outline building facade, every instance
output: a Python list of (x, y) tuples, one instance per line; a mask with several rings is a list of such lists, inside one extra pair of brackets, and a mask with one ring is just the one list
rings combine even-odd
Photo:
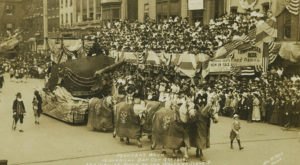
[[(26, 0), (25, 2), (24, 0), (24, 6), (23, 8), (24, 12), (23, 21), (23, 27), (26, 36), (31, 37), (42, 38), (43, 36), (43, 1), (41, 0)], [(59, 0), (48, 0), (48, 5), (47, 3), (48, 9), (48, 26), (49, 36), (53, 35), (59, 31)]]
[(1, 19), (0, 28), (0, 36), (4, 36), (3, 37), (7, 36), (7, 31), (13, 32), (14, 30), (19, 29), (21, 28), (22, 24), (22, 18), (24, 14), (23, 5), (23, 0), (0, 0), (0, 21)]
[[(143, 21), (148, 17), (151, 19), (158, 21), (171, 17), (179, 16), (183, 18), (188, 18), (191, 23), (196, 22), (194, 21), (199, 21), (205, 24), (209, 23), (210, 19), (212, 19), (222, 15), (226, 12), (226, 8), (227, 0), (139, 0), (139, 21)], [(198, 8), (190, 8), (190, 5), (193, 5), (202, 6)]]
[(90, 26), (99, 24), (101, 21), (124, 20), (126, 19), (131, 20), (138, 20), (138, 5), (139, 0), (60, 0), (59, 6), (60, 12), (60, 24), (61, 28), (69, 29), (73, 27), (80, 26)]

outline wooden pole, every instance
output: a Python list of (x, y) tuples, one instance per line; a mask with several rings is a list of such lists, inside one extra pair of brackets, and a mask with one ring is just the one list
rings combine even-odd
[(47, 12), (48, 8), (48, 0), (43, 0), (43, 17), (44, 33), (44, 51), (47, 51), (47, 46), (48, 30), (48, 10)]

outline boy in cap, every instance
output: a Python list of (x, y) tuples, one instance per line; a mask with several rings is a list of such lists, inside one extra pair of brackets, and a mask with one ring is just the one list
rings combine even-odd
[(240, 138), (239, 133), (240, 127), (241, 129), (240, 122), (238, 120), (239, 117), (236, 113), (233, 117), (234, 121), (232, 127), (232, 129), (230, 133), (231, 147), (232, 150), (233, 148), (233, 143), (234, 139), (238, 139), (237, 140), (239, 147), (240, 151), (241, 150), (245, 148), (241, 146)]

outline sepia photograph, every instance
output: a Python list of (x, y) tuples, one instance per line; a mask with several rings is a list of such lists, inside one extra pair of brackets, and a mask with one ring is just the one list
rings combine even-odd
[(296, 165), (300, 164), (300, 0), (0, 0), (0, 165)]

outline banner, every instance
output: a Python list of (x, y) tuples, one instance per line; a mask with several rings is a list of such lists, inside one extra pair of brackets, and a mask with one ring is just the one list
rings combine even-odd
[(212, 61), (209, 61), (209, 72), (211, 73), (215, 73), (230, 72), (231, 70), (231, 60), (230, 58), (226, 58), (224, 59), (216, 59)]
[(234, 51), (231, 56), (231, 62), (232, 66), (255, 66), (262, 65), (263, 63), (262, 49), (259, 47), (253, 47), (247, 50), (234, 50)]
[(199, 10), (204, 9), (204, 5), (203, 0), (189, 0), (188, 3), (188, 9), (191, 10)]

